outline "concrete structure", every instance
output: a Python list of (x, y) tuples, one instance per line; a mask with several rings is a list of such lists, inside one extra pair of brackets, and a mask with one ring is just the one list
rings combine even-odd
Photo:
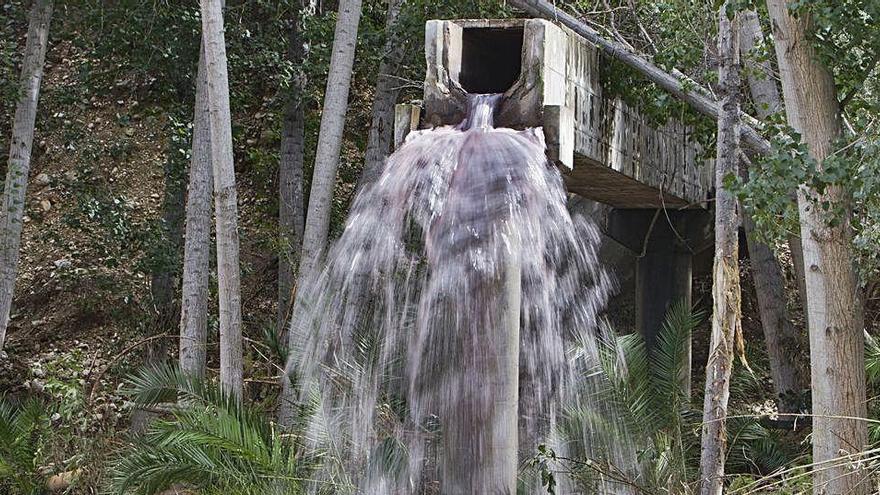
[(433, 20), (426, 23), (425, 50), (427, 65), (423, 103), (398, 105), (394, 137), (399, 144), (412, 129), (459, 123), (466, 116), (467, 93), (504, 93), (503, 99), (495, 117), (496, 125), (514, 128), (543, 127), (549, 156), (561, 169), (570, 192), (610, 206), (599, 220), (606, 233), (636, 254), (636, 327), (651, 342), (671, 303), (681, 298), (690, 300), (690, 278), (693, 254), (711, 244), (711, 222), (706, 210), (706, 200), (710, 197), (714, 173), (711, 161), (701, 159), (701, 152), (688, 127), (672, 119), (658, 127), (620, 99), (604, 94), (601, 73), (606, 64), (598, 49), (568, 29), (543, 19), (511, 19), (507, 20)]
[(608, 206), (593, 209), (591, 215), (601, 224), (605, 234), (624, 246), (635, 261), (635, 326), (651, 346), (671, 304), (681, 299), (691, 300), (693, 256), (711, 245), (711, 218), (706, 209), (713, 182), (712, 162), (700, 159), (701, 152), (688, 127), (673, 119), (657, 126), (620, 99), (604, 94), (601, 73), (606, 64), (598, 49), (568, 29), (542, 19), (517, 19), (509, 20), (434, 20), (426, 24), (425, 50), (427, 65), (423, 102), (396, 106), (395, 139), (398, 144), (414, 129), (458, 124), (466, 117), (468, 93), (504, 93), (494, 119), (496, 126), (515, 128), (543, 127), (549, 157), (562, 169), (568, 191)]

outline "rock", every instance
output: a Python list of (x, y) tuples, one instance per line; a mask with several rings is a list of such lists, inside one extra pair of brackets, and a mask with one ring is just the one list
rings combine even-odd
[(56, 260), (52, 263), (54, 264), (56, 268), (67, 268), (71, 266), (71, 261), (67, 259), (58, 259), (60, 260)]
[(79, 469), (68, 471), (51, 476), (47, 481), (47, 488), (52, 493), (61, 493), (67, 490), (80, 473)]
[(76, 178), (76, 172), (72, 170), (68, 170), (70, 171), (65, 172), (65, 179), (69, 181), (74, 181)]
[(40, 186), (46, 186), (50, 184), (51, 183), (51, 179), (49, 175), (45, 173), (41, 173), (37, 175), (35, 179), (35, 183)]
[(130, 137), (134, 136), (135, 132), (136, 131), (132, 128), (128, 128), (125, 130), (125, 134), (129, 137)]
[(40, 206), (44, 212), (46, 212), (50, 211), (52, 207), (52, 203), (49, 200), (45, 199), (40, 201)]

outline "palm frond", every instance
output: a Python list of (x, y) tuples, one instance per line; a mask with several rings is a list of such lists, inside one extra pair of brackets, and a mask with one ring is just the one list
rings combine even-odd
[(656, 345), (651, 354), (651, 376), (652, 386), (656, 393), (654, 402), (657, 407), (657, 412), (662, 425), (668, 427), (674, 425), (686, 406), (687, 396), (685, 385), (689, 378), (687, 374), (690, 369), (690, 357), (689, 348), (691, 335), (703, 318), (702, 312), (693, 312), (685, 301), (678, 301), (669, 309), (656, 341)]
[(11, 492), (24, 494), (37, 493), (42, 490), (43, 477), (38, 471), (41, 461), (45, 437), (50, 429), (51, 406), (35, 398), (29, 398), (21, 403), (15, 403), (4, 397), (0, 397), (0, 491), (7, 490)]
[(142, 438), (119, 453), (110, 468), (108, 493), (147, 495), (181, 483), (208, 493), (243, 494), (298, 493), (304, 466), (297, 458), (293, 435), (278, 435), (263, 413), (233, 399), (213, 383), (191, 377), (170, 366), (154, 366), (141, 370), (129, 379), (125, 388), (138, 405), (156, 404), (183, 399), (172, 410), (172, 418), (154, 421)]

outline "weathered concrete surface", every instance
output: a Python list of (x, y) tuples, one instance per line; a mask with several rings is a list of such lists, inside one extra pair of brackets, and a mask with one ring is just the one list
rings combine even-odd
[(650, 125), (639, 112), (618, 99), (604, 95), (601, 80), (603, 61), (597, 48), (569, 30), (542, 19), (508, 20), (434, 20), (426, 24), (426, 55), (427, 65), (421, 127), (459, 123), (465, 116), (467, 94), (475, 92), (502, 92), (504, 97), (495, 119), (497, 125), (516, 128), (542, 126), (547, 140), (548, 154), (564, 170), (569, 191), (621, 208), (703, 207), (710, 188), (711, 163), (700, 159), (699, 147), (690, 137), (690, 129), (673, 119), (661, 126)]

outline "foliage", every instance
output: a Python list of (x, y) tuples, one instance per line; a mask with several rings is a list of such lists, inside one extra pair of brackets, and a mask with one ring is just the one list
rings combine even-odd
[[(597, 475), (628, 485), (638, 493), (688, 493), (699, 456), (700, 411), (693, 408), (687, 387), (688, 347), (692, 332), (699, 326), (703, 314), (692, 312), (685, 303), (672, 305), (657, 338), (655, 348), (649, 351), (640, 335), (634, 334), (619, 336), (613, 331), (606, 332), (607, 336), (600, 349), (599, 373), (594, 370), (590, 376), (604, 375), (606, 386), (597, 388), (598, 395), (611, 405), (605, 416), (622, 418), (623, 427), (607, 422), (608, 430), (596, 429), (595, 411), (568, 409), (560, 422), (568, 450), (579, 441), (578, 433), (589, 428), (596, 437), (592, 441), (607, 445), (631, 439), (637, 442), (639, 469), (635, 475), (602, 458), (573, 455), (565, 458), (546, 446), (542, 446), (532, 463), (537, 469), (548, 492), (555, 485), (554, 466), (562, 463), (585, 490)], [(789, 464), (797, 453), (783, 446), (787, 439), (763, 426), (756, 415), (744, 411), (741, 415), (731, 406), (728, 430), (727, 472), (732, 474), (769, 473)]]
[(266, 418), (263, 412), (238, 402), (212, 383), (185, 375), (175, 368), (164, 366), (143, 369), (128, 380), (127, 390), (139, 407), (170, 406), (170, 418), (157, 420), (149, 426), (145, 435), (121, 451), (111, 465), (109, 493), (149, 495), (179, 484), (198, 489), (200, 493), (253, 495), (277, 493), (297, 494), (304, 471), (292, 435), (282, 434)]
[(772, 245), (800, 232), (798, 210), (793, 194), (802, 184), (819, 195), (834, 188), (844, 192), (844, 201), (836, 203), (812, 194), (806, 195), (814, 208), (822, 213), (828, 225), (833, 227), (845, 222), (851, 223), (855, 233), (854, 245), (860, 258), (858, 264), (863, 282), (876, 277), (880, 268), (876, 244), (878, 237), (878, 198), (880, 194), (880, 135), (877, 128), (878, 122), (872, 119), (861, 123), (862, 132), (858, 135), (848, 133), (834, 144), (834, 151), (820, 166), (810, 155), (799, 134), (787, 125), (779, 123), (768, 126), (774, 133), (772, 154), (757, 161), (750, 167), (747, 181), (735, 176), (725, 177), (725, 186), (736, 192), (739, 199), (746, 207), (755, 222), (759, 236)]
[(602, 369), (609, 378), (612, 397), (618, 405), (626, 407), (624, 414), (629, 429), (638, 438), (650, 438), (640, 455), (640, 460), (648, 465), (650, 485), (660, 487), (681, 486), (686, 482), (689, 471), (687, 461), (696, 445), (694, 436), (687, 434), (699, 420), (699, 415), (690, 408), (687, 371), (689, 354), (688, 347), (691, 335), (703, 317), (701, 313), (695, 313), (682, 301), (671, 307), (656, 340), (656, 347), (649, 352), (641, 335), (633, 334), (618, 337), (612, 334), (602, 348)]
[(51, 408), (38, 399), (32, 398), (20, 403), (16, 403), (4, 397), (0, 397), (0, 491), (25, 495), (37, 495), (45, 492), (45, 476), (39, 471), (46, 457), (45, 444), (46, 438), (51, 435)]

